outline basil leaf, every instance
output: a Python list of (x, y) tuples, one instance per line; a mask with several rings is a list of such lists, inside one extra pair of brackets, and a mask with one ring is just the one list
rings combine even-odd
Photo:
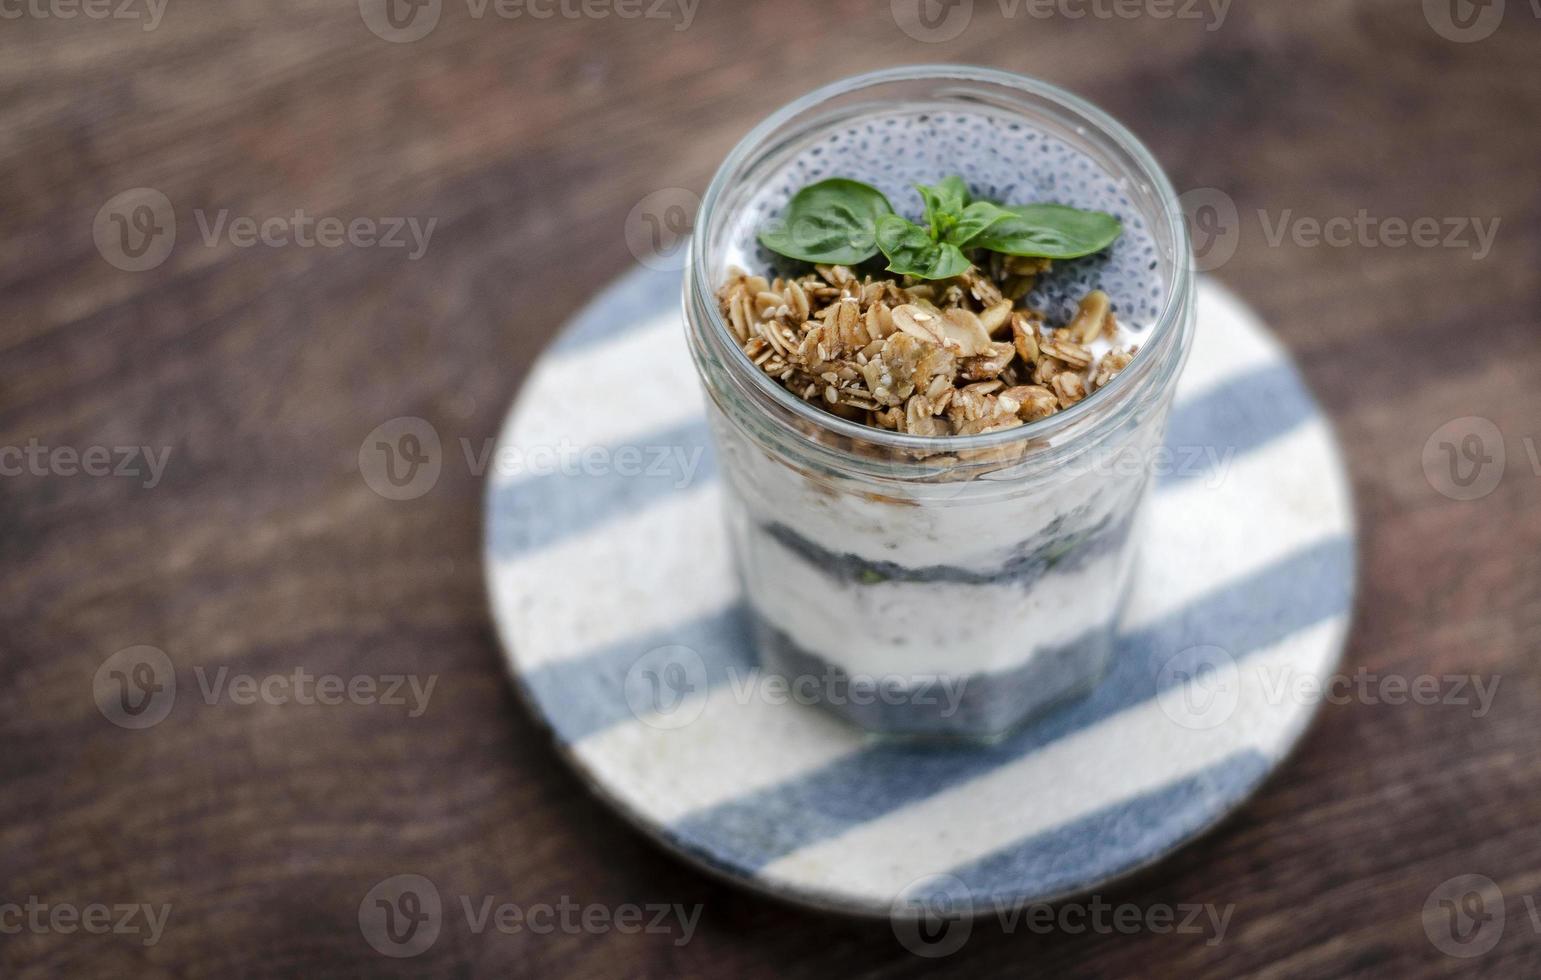
[(968, 203), (969, 193), (961, 177), (951, 175), (935, 185), (916, 184), (915, 187), (924, 201), (926, 219), (931, 229), (932, 237), (938, 241), (948, 241), (961, 213)]
[(969, 202), (969, 192), (962, 178), (957, 176), (949, 176), (935, 185), (916, 184), (915, 186), (925, 202), (928, 220), (937, 212), (956, 215), (961, 212)]
[(802, 188), (790, 201), (782, 218), (758, 232), (759, 241), (767, 248), (786, 257), (810, 262), (849, 265), (859, 263), (877, 254), (876, 227), (878, 219), (894, 212), (885, 196), (875, 188), (860, 182), (843, 178), (831, 178)]
[(970, 247), (981, 248), (1010, 255), (1059, 259), (1079, 258), (1101, 250), (1113, 243), (1123, 233), (1120, 221), (1112, 215), (1054, 204), (1033, 204), (1007, 208), (1011, 215), (990, 225), (966, 243)]
[(960, 214), (956, 223), (945, 240), (961, 247), (976, 247), (973, 240), (1002, 220), (1015, 217), (1014, 212), (989, 202), (980, 201), (968, 205)]
[(889, 215), (879, 219), (877, 226), (877, 241), (880, 249), (889, 260), (888, 271), (916, 276), (925, 279), (943, 279), (960, 275), (971, 267), (971, 262), (955, 244), (935, 242), (925, 228), (897, 215)]

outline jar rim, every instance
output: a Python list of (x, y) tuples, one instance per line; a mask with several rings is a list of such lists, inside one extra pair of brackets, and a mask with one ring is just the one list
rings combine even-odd
[(1172, 243), (1173, 277), (1163, 308), (1152, 326), (1146, 352), (1152, 354), (1182, 332), (1191, 303), (1192, 262), (1180, 199), (1163, 170), (1145, 145), (1117, 120), (1091, 103), (1059, 87), (1028, 76), (992, 68), (950, 64), (922, 64), (861, 73), (820, 87), (779, 108), (747, 133), (724, 159), (704, 194), (690, 247), (687, 298), (693, 293), (716, 341), (733, 349), (738, 374), (748, 376), (757, 390), (800, 419), (837, 435), (890, 449), (923, 454), (950, 453), (997, 448), (1032, 439), (1048, 439), (1103, 410), (1123, 401), (1155, 366), (1121, 373), (1077, 403), (1046, 418), (1009, 429), (974, 435), (925, 436), (891, 431), (842, 418), (800, 399), (757, 367), (738, 346), (716, 303), (704, 301), (716, 293), (708, 277), (706, 221), (738, 169), (786, 123), (834, 98), (889, 83), (922, 80), (977, 82), (1024, 91), (1071, 113), (1130, 156), (1138, 168), (1137, 177), (1147, 182), (1159, 199)]

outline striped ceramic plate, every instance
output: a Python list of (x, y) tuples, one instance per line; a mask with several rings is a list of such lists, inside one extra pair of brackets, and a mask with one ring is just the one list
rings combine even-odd
[(1131, 600), (1109, 676), (1093, 694), (987, 746), (921, 744), (875, 740), (764, 684), (755, 667), (718, 509), (720, 488), (678, 309), (679, 274), (638, 270), (619, 281), (584, 311), (536, 365), (503, 429), (489, 481), (485, 556), (492, 611), (515, 679), (574, 767), (622, 814), (685, 856), (746, 885), (820, 907), (883, 916), (934, 891), (979, 912), (1081, 892), (1161, 858), (1242, 803), (1299, 738), (1317, 703), (1307, 692), (1336, 668), (1352, 600), (1354, 528), (1349, 494), (1333, 434), (1284, 352), (1246, 307), (1212, 283), (1200, 289), (1198, 335), (1172, 417)]

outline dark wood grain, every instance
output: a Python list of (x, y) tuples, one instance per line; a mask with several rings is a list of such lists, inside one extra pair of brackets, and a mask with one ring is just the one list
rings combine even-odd
[[(160, 23), (25, 16), (0, 21), (0, 446), (170, 448), (161, 482), (51, 474), (0, 477), (0, 902), (171, 904), (161, 940), (28, 929), (0, 936), (0, 973), (9, 976), (778, 976), (1039, 975), (1307, 976), (1530, 975), (1541, 969), (1541, 939), (1524, 899), (1541, 893), (1541, 767), (1535, 718), (1541, 717), (1541, 484), (1523, 440), (1541, 437), (1541, 128), (1541, 22), (1518, 0), (1486, 41), (1457, 45), (1434, 32), (1416, 1), (1236, 3), (1217, 30), (1184, 20), (1004, 19), (989, 0), (955, 41), (920, 44), (897, 30), (887, 2), (703, 3), (692, 21), (475, 19), (456, 1), (424, 40), (390, 45), (367, 31), (354, 2), (170, 3)], [(1150, 872), (1106, 892), (1110, 902), (1235, 904), (1224, 942), (1174, 935), (1032, 935), (982, 923), (963, 951), (937, 963), (906, 954), (887, 927), (797, 911), (702, 877), (621, 824), (564, 767), (508, 690), (484, 605), (479, 564), (481, 480), (452, 464), (425, 497), (394, 503), (370, 491), (355, 462), (364, 434), (397, 415), (427, 418), (447, 440), (490, 438), (536, 351), (597, 286), (633, 266), (622, 223), (641, 197), (665, 186), (702, 190), (718, 160), (755, 119), (815, 85), (865, 69), (916, 61), (965, 61), (1025, 71), (1080, 91), (1132, 124), (1183, 188), (1219, 187), (1239, 205), (1241, 247), (1218, 274), (1264, 312), (1300, 362), (1346, 444), (1361, 525), (1360, 594), (1346, 668), (1395, 675), (1476, 674), (1502, 682), (1488, 716), (1459, 705), (1329, 704), (1288, 767), (1224, 827)], [(428, 875), (445, 895), (493, 895), (506, 902), (677, 902), (704, 906), (696, 936), (474, 934), (453, 916), (433, 948), (414, 960), (384, 959), (362, 940), (357, 906), (372, 884), (402, 871)], [(185, 685), (196, 667), (254, 674), (436, 674), (432, 708), (417, 719), (384, 705), (240, 705), (180, 695), (170, 718), (143, 732), (108, 724), (91, 697), (92, 676), (108, 654), (141, 643), (167, 651)], [(390, 249), (204, 246), (192, 212), (282, 216), (300, 207), (313, 216), (418, 216), (438, 223), (421, 260)], [(1351, 216), (1499, 218), (1493, 252), (1479, 262), (1462, 249), (1272, 246), (1258, 215)], [(1473, 503), (1447, 499), (1425, 480), (1420, 455), (1434, 429), (1463, 415), (1488, 417), (1504, 432), (1510, 465), (1496, 492)], [(178, 246), (157, 269), (121, 272), (96, 252), (91, 224), (106, 200), (133, 187), (159, 188), (178, 209)], [(1445, 879), (1474, 872), (1496, 880), (1508, 899), (1505, 935), (1475, 961), (1446, 957), (1424, 933), (1423, 901)]]

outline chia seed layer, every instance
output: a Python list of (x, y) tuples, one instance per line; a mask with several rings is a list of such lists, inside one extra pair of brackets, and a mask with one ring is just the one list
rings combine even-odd
[(890, 561), (876, 561), (823, 548), (784, 524), (773, 522), (761, 525), (765, 533), (806, 560), (815, 571), (861, 585), (877, 585), (888, 582), (918, 583), (937, 582), (970, 585), (1017, 585), (1027, 590), (1050, 571), (1073, 571), (1084, 567), (1089, 561), (1123, 548), (1134, 523), (1133, 511), (1120, 516), (1106, 515), (1093, 526), (1066, 533), (1065, 528), (1079, 523), (1066, 514), (1056, 518), (1044, 532), (1018, 544), (1004, 564), (997, 569), (984, 571), (948, 565), (909, 567)]
[(721, 265), (756, 270), (779, 268), (787, 261), (758, 245), (755, 233), (770, 220), (780, 216), (788, 200), (805, 185), (836, 176), (860, 180), (881, 189), (898, 212), (915, 221), (924, 219), (920, 200), (912, 186), (956, 174), (964, 178), (975, 198), (1006, 204), (1054, 203), (1113, 214), (1123, 222), (1124, 234), (1109, 250), (1081, 259), (1057, 263), (1026, 299), (1026, 305), (1044, 311), (1054, 323), (1069, 320), (1083, 295), (1100, 288), (1112, 297), (1114, 310), (1133, 343), (1157, 320), (1167, 297), (1162, 267), (1166, 260), (1126, 188), (1085, 152), (1059, 137), (1014, 118), (983, 110), (948, 111), (907, 110), (869, 115), (862, 122), (824, 131), (779, 167), (735, 218)]
[(804, 687), (818, 697), (821, 706), (863, 729), (894, 735), (979, 737), (1005, 733), (1016, 721), (1089, 691), (1105, 672), (1112, 646), (1112, 633), (1093, 629), (1073, 641), (1035, 650), (1022, 666), (1005, 672), (964, 675), (851, 675), (841, 667), (804, 648), (758, 615), (753, 615), (753, 628), (763, 667), (794, 682), (800, 677), (816, 678), (820, 682)]

